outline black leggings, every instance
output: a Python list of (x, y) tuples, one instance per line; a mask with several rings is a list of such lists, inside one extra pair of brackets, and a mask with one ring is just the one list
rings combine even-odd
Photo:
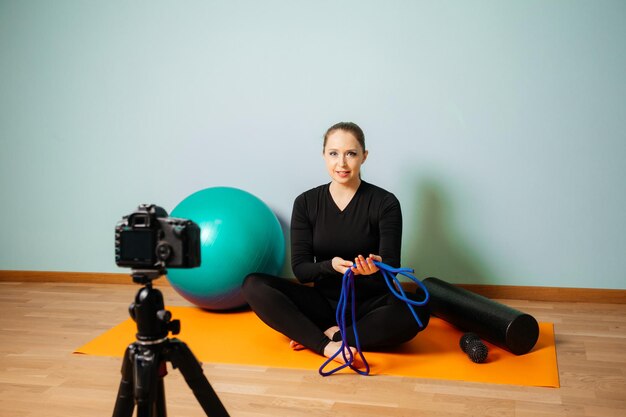
[[(327, 299), (316, 289), (290, 280), (260, 273), (253, 273), (245, 278), (242, 289), (243, 295), (252, 309), (262, 321), (275, 330), (308, 348), (322, 355), (327, 344), (331, 341), (323, 332), (329, 328), (337, 325), (335, 315), (337, 301)], [(377, 297), (361, 300), (357, 299), (356, 313), (357, 327), (360, 345), (365, 350), (373, 350), (395, 346), (413, 339), (421, 329), (406, 304), (389, 293)], [(430, 315), (427, 307), (414, 307), (425, 328)], [(354, 333), (350, 322), (346, 333), (348, 345), (355, 346)], [(338, 332), (332, 339), (336, 341), (341, 340)]]

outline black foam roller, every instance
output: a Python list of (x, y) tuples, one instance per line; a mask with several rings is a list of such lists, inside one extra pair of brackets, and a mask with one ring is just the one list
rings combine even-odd
[(477, 294), (453, 285), (437, 278), (428, 278), (422, 281), (430, 293), (430, 307), (432, 314), (450, 323), (463, 331), (475, 332), (484, 339), (513, 353), (519, 355), (529, 352), (537, 342), (539, 334), (539, 327), (536, 319), (532, 316)]

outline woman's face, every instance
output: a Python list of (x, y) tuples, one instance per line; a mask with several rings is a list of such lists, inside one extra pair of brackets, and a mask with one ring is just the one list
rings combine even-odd
[(343, 185), (355, 184), (360, 182), (360, 168), (367, 157), (367, 153), (352, 133), (340, 129), (331, 132), (327, 139), (323, 154), (324, 159), (329, 173), (333, 181)]

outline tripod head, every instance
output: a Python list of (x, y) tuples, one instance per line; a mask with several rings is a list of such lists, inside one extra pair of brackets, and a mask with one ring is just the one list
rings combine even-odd
[(160, 278), (162, 276), (167, 274), (167, 269), (163, 267), (156, 267), (152, 269), (131, 269), (131, 276), (134, 283), (145, 285), (146, 284), (151, 284), (153, 280)]
[(131, 274), (133, 282), (144, 285), (136, 294), (134, 302), (129, 305), (129, 313), (131, 317), (137, 324), (137, 329), (136, 338), (139, 343), (158, 343), (166, 340), (170, 331), (174, 336), (180, 332), (180, 321), (171, 319), (171, 313), (165, 310), (163, 296), (161, 292), (157, 289), (153, 288), (152, 281), (167, 273), (166, 268), (162, 268), (152, 269), (132, 270)]

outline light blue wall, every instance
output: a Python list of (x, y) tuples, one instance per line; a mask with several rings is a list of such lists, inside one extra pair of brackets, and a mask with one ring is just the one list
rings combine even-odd
[(419, 276), (434, 275), (453, 282), (574, 287), (626, 288), (626, 137), (626, 1), (178, 1), (0, 1), (0, 222), (0, 269), (102, 272), (128, 272), (113, 265), (113, 225), (142, 202), (155, 202), (170, 210), (194, 190), (220, 185), (240, 187), (260, 197), (288, 224), (295, 195), (328, 180), (321, 158), (321, 135), (330, 124), (344, 119), (358, 122), (365, 130), (370, 154), (363, 177), (396, 193), (403, 206), (405, 225), (403, 263), (416, 269)]

